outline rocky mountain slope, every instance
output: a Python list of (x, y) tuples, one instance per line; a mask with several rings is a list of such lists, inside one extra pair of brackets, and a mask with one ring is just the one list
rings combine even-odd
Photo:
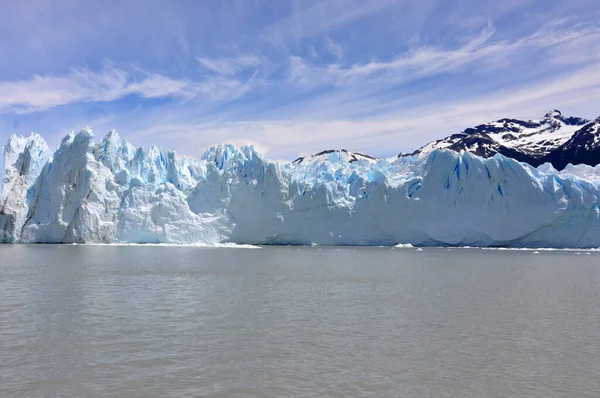
[(576, 117), (564, 117), (558, 109), (549, 112), (541, 119), (527, 121), (512, 119), (501, 119), (497, 121), (480, 125), (442, 139), (431, 142), (418, 149), (410, 154), (400, 154), (399, 157), (415, 155), (426, 155), (437, 149), (450, 149), (458, 152), (465, 151), (486, 158), (499, 154), (527, 163), (535, 167), (547, 162), (551, 163), (556, 169), (561, 170), (568, 164), (584, 164), (595, 166), (600, 163), (600, 118), (592, 121)]
[(310, 156), (300, 157), (293, 161), (292, 163), (297, 165), (302, 164), (307, 164), (314, 163), (326, 160), (336, 161), (337, 160), (344, 160), (350, 163), (361, 161), (365, 161), (369, 163), (378, 161), (378, 159), (372, 156), (356, 152), (351, 152), (344, 149), (339, 150), (325, 150)]

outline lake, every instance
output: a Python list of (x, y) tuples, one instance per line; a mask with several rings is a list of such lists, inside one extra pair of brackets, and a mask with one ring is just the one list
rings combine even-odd
[(505, 397), (600, 397), (600, 252), (460, 249), (271, 247), (257, 249), (139, 246), (0, 245), (0, 397)]

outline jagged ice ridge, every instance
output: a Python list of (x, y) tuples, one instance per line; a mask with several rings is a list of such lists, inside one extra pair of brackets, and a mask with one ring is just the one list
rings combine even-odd
[(351, 159), (334, 152), (308, 162), (288, 163), (268, 161), (250, 146), (238, 148), (223, 144), (211, 148), (197, 161), (154, 147), (148, 149), (136, 148), (113, 131), (97, 143), (90, 128), (66, 137), (53, 154), (39, 135), (24, 137), (12, 136), (0, 153), (0, 241), (15, 243), (196, 243), (209, 245), (229, 242), (247, 244), (391, 245), (400, 243), (427, 246), (450, 245), (524, 247), (600, 247), (600, 168), (583, 165), (570, 166), (559, 172), (548, 164), (535, 168), (498, 154), (487, 159), (465, 152), (437, 149), (425, 155), (400, 157), (394, 161), (355, 157)]

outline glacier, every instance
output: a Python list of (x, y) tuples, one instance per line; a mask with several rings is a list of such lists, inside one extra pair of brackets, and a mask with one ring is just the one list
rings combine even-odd
[(0, 241), (6, 243), (155, 243), (216, 245), (220, 243), (302, 245), (385, 245), (579, 248), (600, 247), (600, 166), (570, 166), (559, 172), (549, 164), (533, 167), (498, 154), (487, 159), (465, 152), (437, 149), (426, 155), (407, 156), (391, 160), (358, 158), (351, 162), (335, 150), (309, 162), (289, 163), (267, 160), (251, 146), (236, 148), (228, 144), (220, 144), (208, 149), (200, 159), (192, 159), (156, 147), (136, 148), (114, 130), (100, 140), (95, 140), (91, 128), (86, 128), (77, 133), (66, 136), (55, 151), (51, 151), (40, 135), (11, 136), (0, 152)]

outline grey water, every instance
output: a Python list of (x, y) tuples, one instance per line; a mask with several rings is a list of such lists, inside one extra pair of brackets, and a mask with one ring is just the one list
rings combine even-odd
[(509, 251), (470, 249), (315, 248), (271, 247), (256, 249), (179, 247), (0, 245), (0, 397), (472, 397), (600, 397), (600, 253)]

